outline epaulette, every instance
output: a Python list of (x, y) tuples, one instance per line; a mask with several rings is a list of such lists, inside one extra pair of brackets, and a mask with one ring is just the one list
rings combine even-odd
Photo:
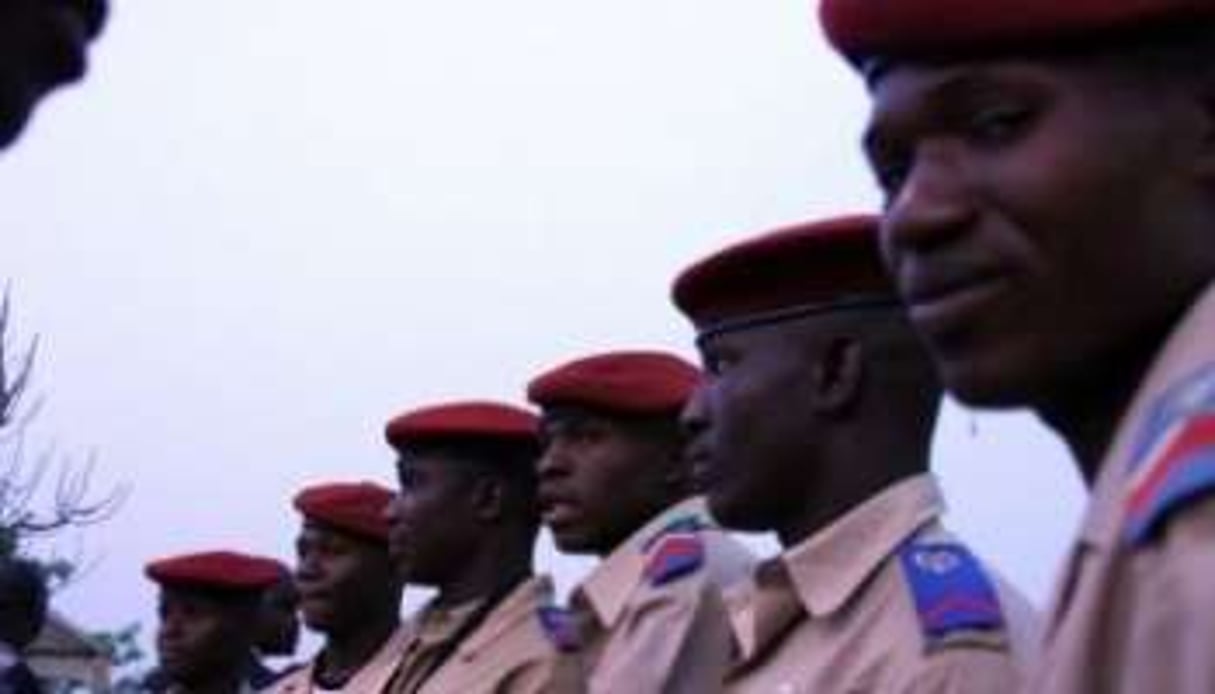
[(1207, 365), (1160, 396), (1144, 420), (1133, 442), (1131, 457), (1131, 477), (1125, 499), (1126, 524), (1123, 529), (1123, 541), (1132, 547), (1149, 541), (1167, 518), (1185, 505), (1215, 492), (1215, 365)]
[(642, 550), (648, 556), (643, 574), (648, 583), (654, 587), (664, 585), (677, 579), (694, 573), (704, 564), (706, 551), (704, 541), (700, 535), (700, 531), (712, 527), (698, 516), (688, 515), (675, 520), (665, 526), (644, 544)]
[(537, 616), (543, 632), (556, 649), (561, 652), (574, 652), (580, 649), (581, 639), (576, 615), (569, 609), (554, 605), (543, 605), (537, 608)]
[(994, 585), (976, 558), (961, 544), (954, 542), (912, 540), (899, 549), (898, 555), (911, 592), (922, 631), (929, 649), (976, 643), (989, 646), (1001, 647), (1006, 644), (1005, 621)]

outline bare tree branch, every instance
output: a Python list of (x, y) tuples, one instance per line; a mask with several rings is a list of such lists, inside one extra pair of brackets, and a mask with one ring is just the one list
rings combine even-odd
[(14, 360), (9, 350), (9, 332), (11, 312), (10, 293), (6, 287), (0, 302), (0, 556), (13, 552), (23, 540), (102, 522), (113, 516), (128, 496), (129, 488), (124, 485), (114, 487), (100, 494), (95, 493), (94, 480), (97, 456), (92, 453), (82, 462), (72, 456), (61, 454), (52, 446), (31, 457), (27, 455), (25, 430), (41, 403), (36, 399), (32, 405), (25, 405), (38, 344), (37, 338)]

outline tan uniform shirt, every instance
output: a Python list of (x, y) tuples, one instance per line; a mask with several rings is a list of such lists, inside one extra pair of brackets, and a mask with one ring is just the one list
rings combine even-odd
[(666, 509), (613, 551), (574, 592), (570, 604), (582, 625), (584, 667), (588, 670), (588, 690), (595, 693), (640, 694), (679, 692), (702, 694), (718, 691), (728, 665), (731, 646), (727, 614), (721, 592), (724, 587), (745, 579), (754, 563), (753, 554), (713, 523), (701, 498), (692, 498)]
[(1209, 694), (1215, 691), (1215, 369), (1215, 285), (1205, 293), (1174, 330), (1146, 376), (1121, 423), (1095, 482), (1089, 507), (1059, 583), (1048, 624), (1044, 656), (1028, 691), (1056, 694)]
[[(377, 651), (369, 661), (355, 673), (339, 691), (351, 694), (377, 694), (383, 692), (395, 669), (406, 642), (407, 633), (404, 627), (399, 627)], [(286, 675), (262, 691), (271, 694), (307, 694), (317, 691), (313, 684), (315, 660)]]
[[(516, 694), (578, 692), (578, 672), (570, 670), (569, 659), (562, 658), (542, 628), (539, 610), (552, 603), (552, 585), (548, 577), (534, 577), (517, 587), (486, 615), (481, 623), (458, 644), (453, 644), (486, 604), (481, 600), (449, 608), (426, 605), (407, 625), (408, 637), (396, 672), (389, 687), (391, 694)], [(446, 658), (436, 671), (435, 666), (446, 653)]]
[(546, 577), (536, 577), (526, 582), (511, 593), (459, 647), (450, 658), (419, 690), (423, 694), (578, 694), (582, 689), (576, 661), (563, 655), (543, 626), (540, 611), (553, 605), (553, 590), (551, 580)]
[(752, 581), (731, 591), (728, 597), (740, 661), (728, 680), (727, 691), (772, 694), (896, 694), (919, 693), (998, 694), (1017, 690), (1037, 638), (1036, 617), (1022, 596), (984, 572), (976, 560), (942, 528), (937, 519), (944, 509), (941, 496), (931, 475), (920, 475), (898, 483), (849, 512), (834, 523), (758, 568)]

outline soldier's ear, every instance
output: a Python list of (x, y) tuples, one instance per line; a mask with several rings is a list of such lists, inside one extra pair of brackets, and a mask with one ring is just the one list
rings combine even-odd
[(812, 374), (812, 400), (815, 411), (825, 416), (840, 416), (849, 411), (859, 398), (865, 373), (863, 342), (855, 336), (841, 335), (831, 338), (821, 345), (815, 356)]
[(1207, 184), (1215, 184), (1215, 73), (1210, 78), (1202, 80), (1197, 86), (1196, 112), (1200, 128), (1198, 142), (1198, 150), (1195, 154), (1196, 171)]
[(501, 520), (506, 514), (506, 491), (504, 487), (504, 481), (494, 476), (482, 476), (476, 480), (471, 491), (472, 495), (471, 499), (475, 517), (488, 522), (495, 522)]

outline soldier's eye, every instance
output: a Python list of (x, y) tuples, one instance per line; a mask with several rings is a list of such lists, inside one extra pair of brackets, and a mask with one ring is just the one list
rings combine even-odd
[(1031, 121), (1034, 113), (1030, 107), (1018, 102), (1001, 101), (974, 107), (967, 115), (963, 125), (967, 138), (971, 141), (982, 146), (999, 146), (1010, 142), (1022, 133)]
[(911, 168), (910, 157), (890, 157), (874, 161), (871, 165), (876, 181), (882, 192), (887, 206), (892, 198), (896, 197), (908, 178)]

